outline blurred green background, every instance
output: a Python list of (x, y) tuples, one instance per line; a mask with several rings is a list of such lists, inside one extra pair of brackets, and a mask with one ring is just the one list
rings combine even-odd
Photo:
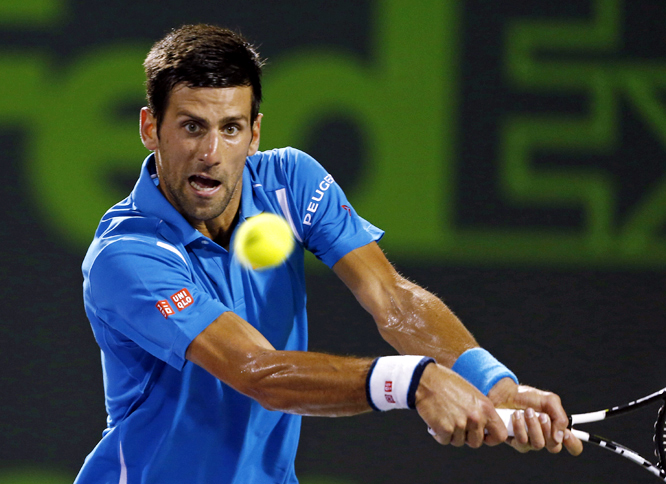
[[(262, 149), (291, 145), (309, 152), (327, 167), (361, 215), (388, 232), (381, 245), (400, 271), (442, 297), (482, 343), (528, 383), (559, 392), (570, 412), (588, 411), (628, 401), (664, 386), (664, 271), (666, 264), (666, 172), (665, 168), (666, 3), (649, 0), (543, 0), (539, 2), (467, 0), (284, 1), (250, 0), (245, 2), (4, 0), (0, 1), (0, 167), (2, 171), (0, 227), (0, 484), (69, 483), (102, 434), (105, 418), (99, 352), (82, 309), (80, 264), (101, 214), (130, 191), (146, 153), (138, 136), (138, 112), (144, 102), (142, 62), (146, 52), (167, 30), (185, 23), (207, 22), (239, 29), (267, 56)], [(579, 458), (541, 454), (520, 455), (505, 447), (476, 450), (438, 447), (414, 412), (394, 412), (343, 419), (305, 418), (297, 466), (303, 484), (487, 482), (598, 483), (651, 482), (653, 478), (625, 460), (592, 448)], [(320, 264), (310, 259), (308, 281), (312, 350), (367, 356), (393, 353), (345, 287)], [(610, 436), (649, 456), (653, 413), (646, 411), (630, 421), (607, 425)]]

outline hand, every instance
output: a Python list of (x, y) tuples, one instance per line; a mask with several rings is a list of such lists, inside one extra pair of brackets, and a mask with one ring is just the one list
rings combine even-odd
[[(550, 453), (559, 453), (564, 446), (571, 455), (579, 455), (583, 449), (583, 443), (567, 429), (568, 419), (559, 398), (556, 394), (521, 385), (517, 385), (511, 380), (507, 378), (499, 381), (490, 391), (488, 396), (496, 407), (523, 409), (526, 411), (514, 413), (513, 419), (514, 437), (508, 439), (507, 443), (520, 452), (527, 452), (531, 450), (540, 450), (545, 447)], [(540, 411), (541, 415), (537, 417), (536, 413)]]
[(416, 407), (419, 414), (430, 428), (435, 440), (444, 445), (450, 444), (458, 447), (466, 444), (474, 449), (484, 444), (492, 446), (504, 442), (508, 435), (506, 428), (498, 415), (492, 402), (475, 388), (454, 372), (440, 365), (430, 364), (425, 369), (416, 393)]

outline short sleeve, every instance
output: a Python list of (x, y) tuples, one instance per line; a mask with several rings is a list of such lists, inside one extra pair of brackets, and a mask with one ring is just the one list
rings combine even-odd
[(291, 167), (290, 179), (295, 205), (303, 235), (304, 246), (331, 268), (341, 258), (348, 253), (371, 242), (380, 240), (384, 232), (359, 216), (341, 188), (330, 174), (313, 158), (305, 153), (291, 149), (294, 161)]
[(181, 369), (185, 362), (185, 353), (192, 340), (221, 314), (230, 310), (226, 306), (199, 289), (195, 283), (186, 258), (174, 246), (153, 240), (121, 239), (103, 248), (93, 262), (86, 282), (96, 317), (134, 342), (148, 352), (177, 369)]

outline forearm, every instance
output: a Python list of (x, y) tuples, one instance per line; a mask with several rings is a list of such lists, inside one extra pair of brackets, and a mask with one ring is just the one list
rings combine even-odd
[(265, 408), (303, 415), (338, 417), (358, 414), (371, 410), (366, 398), (365, 380), (373, 360), (336, 356), (310, 352), (276, 351), (268, 350), (259, 355), (244, 367), (243, 383), (239, 384), (239, 391), (260, 402)]
[(402, 354), (413, 354), (430, 356), (436, 359), (440, 364), (451, 367), (461, 353), (478, 345), (474, 338), (447, 306), (436, 296), (399, 275), (385, 257), (375, 242), (346, 254), (333, 268), (335, 272), (353, 293), (359, 302), (373, 317), (383, 338)]
[(388, 305), (373, 314), (382, 337), (402, 354), (422, 354), (434, 357), (441, 364), (451, 367), (460, 355), (467, 350), (478, 346), (476, 340), (455, 315), (439, 298), (417, 285), (403, 279), (394, 286)]
[(312, 352), (276, 351), (258, 331), (232, 312), (223, 314), (204, 330), (187, 348), (187, 359), (207, 370), (214, 376), (238, 391), (256, 400), (265, 408), (303, 415), (334, 416), (352, 415), (370, 410), (365, 391), (365, 380), (373, 360), (337, 356)]
[[(444, 444), (479, 446), (483, 443), (498, 443), (506, 439), (506, 429), (494, 410), (494, 406), (505, 406), (509, 408), (530, 408), (546, 411), (553, 420), (553, 437), (545, 439), (545, 444), (552, 452), (561, 449), (561, 441), (554, 437), (567, 426), (558, 396), (516, 385), (516, 376), (489, 353), (479, 347), (474, 338), (447, 306), (439, 298), (399, 275), (385, 257), (375, 242), (351, 251), (332, 268), (352, 292), (363, 307), (373, 316), (384, 339), (403, 354), (425, 355), (435, 358), (440, 365), (429, 365), (422, 378), (415, 395), (417, 411), (433, 430), (438, 441)], [(578, 439), (569, 439), (567, 447), (571, 453), (579, 453), (582, 447)], [(536, 429), (539, 423), (531, 422), (530, 438), (539, 436), (543, 429)], [(518, 442), (514, 446), (520, 450), (527, 450), (533, 443)], [(484, 435), (484, 430), (489, 430), (489, 436)]]

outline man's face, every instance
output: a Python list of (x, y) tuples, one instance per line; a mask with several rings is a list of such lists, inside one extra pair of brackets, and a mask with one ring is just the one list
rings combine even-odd
[(250, 122), (252, 97), (252, 89), (248, 86), (224, 88), (190, 88), (184, 85), (177, 85), (170, 94), (168, 104), (158, 136), (155, 118), (146, 107), (141, 112), (141, 132), (144, 145), (155, 152), (157, 173), (160, 183), (160, 189), (171, 204), (195, 227), (219, 217), (228, 224), (234, 218), (240, 198), (242, 174), (246, 157), (254, 154), (258, 150), (261, 115), (255, 120), (254, 126)]

